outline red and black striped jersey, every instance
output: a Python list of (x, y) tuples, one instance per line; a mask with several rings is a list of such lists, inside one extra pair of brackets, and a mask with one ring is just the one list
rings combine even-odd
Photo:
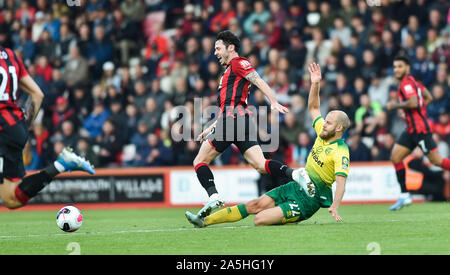
[(430, 123), (427, 117), (427, 111), (422, 92), (426, 88), (421, 84), (419, 83), (410, 75), (403, 77), (398, 89), (398, 94), (401, 102), (408, 100), (411, 96), (416, 96), (418, 101), (418, 107), (413, 109), (404, 109), (406, 122), (407, 122), (407, 132), (411, 134), (413, 133), (424, 134), (431, 133)]
[(29, 74), (21, 59), (17, 57), (11, 49), (7, 48), (0, 48), (0, 130), (14, 125), (24, 119), (24, 114), (16, 102), (17, 98), (17, 93), (19, 80)]
[(250, 73), (255, 71), (255, 70), (249, 61), (243, 57), (234, 57), (228, 64), (220, 80), (219, 87), (218, 86), (219, 94), (217, 102), (221, 110), (219, 117), (223, 115), (228, 116), (236, 117), (236, 114), (241, 116), (252, 113), (247, 109), (247, 100), (251, 86), (251, 83), (245, 77)]

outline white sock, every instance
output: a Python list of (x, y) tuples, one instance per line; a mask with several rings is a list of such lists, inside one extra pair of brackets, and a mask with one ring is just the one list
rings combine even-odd
[(54, 165), (56, 169), (57, 170), (59, 170), (57, 171), (61, 173), (66, 171), (65, 170), (65, 169), (63, 165), (57, 161), (54, 161)]

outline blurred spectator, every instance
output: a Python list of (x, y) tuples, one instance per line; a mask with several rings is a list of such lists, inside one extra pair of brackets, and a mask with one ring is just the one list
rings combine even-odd
[(72, 148), (74, 148), (77, 143), (77, 141), (79, 137), (77, 133), (74, 125), (72, 121), (68, 120), (66, 120), (62, 122), (61, 127), (62, 140), (66, 146), (68, 146)]
[(435, 64), (431, 61), (427, 59), (427, 55), (426, 48), (420, 44), (416, 49), (415, 57), (412, 62), (411, 67), (411, 74), (417, 79), (421, 80), (426, 87), (432, 84), (434, 80), (435, 72), (436, 68)]
[(52, 122), (51, 127), (52, 125), (52, 132), (53, 131), (59, 128), (64, 121), (70, 120), (72, 121), (74, 125), (78, 125), (78, 122), (77, 117), (75, 111), (69, 104), (68, 100), (63, 96), (59, 96), (56, 100), (54, 109), (52, 117)]
[(395, 143), (395, 139), (393, 135), (389, 133), (384, 134), (380, 136), (377, 142), (380, 145), (372, 147), (372, 160), (377, 161), (389, 161), (390, 159), (392, 149)]
[(303, 167), (306, 163), (306, 161), (313, 144), (311, 138), (307, 132), (299, 132), (298, 137), (297, 144), (293, 146), (292, 154), (292, 158), (295, 163)]
[(368, 95), (364, 94), (360, 96), (360, 107), (356, 110), (355, 115), (355, 128), (356, 132), (362, 137), (368, 137), (366, 145), (367, 145), (371, 148), (374, 141), (373, 139), (375, 135), (376, 128), (378, 124), (377, 116), (382, 112), (382, 109), (380, 103), (376, 101), (371, 101)]
[(36, 67), (36, 74), (42, 76), (44, 81), (47, 83), (51, 81), (52, 77), (52, 73), (53, 69), (51, 64), (48, 61), (47, 57), (45, 56), (41, 56), (37, 59), (36, 64), (37, 62), (35, 69)]
[(19, 20), (24, 26), (28, 26), (33, 22), (35, 18), (36, 8), (32, 6), (29, 5), (28, 1), (21, 1), (20, 6), (20, 7), (15, 13), (15, 18)]
[(160, 121), (161, 113), (158, 111), (156, 103), (154, 99), (150, 97), (146, 99), (144, 112), (143, 110), (141, 119), (147, 124), (149, 132), (154, 132), (157, 130), (156, 129), (160, 128)]
[(123, 109), (122, 108), (122, 103), (123, 102), (118, 99), (114, 99), (110, 101), (109, 108), (111, 112), (109, 119), (114, 125), (117, 130), (117, 134), (118, 138), (122, 141), (126, 141), (127, 139), (126, 131), (124, 131), (126, 125), (127, 117)]
[(354, 162), (366, 161), (370, 161), (371, 159), (371, 152), (368, 148), (361, 140), (361, 136), (355, 131), (349, 131), (349, 136), (346, 142), (349, 148), (350, 159)]
[(270, 11), (266, 10), (264, 6), (264, 1), (258, 0), (254, 2), (253, 7), (253, 11), (252, 11), (244, 22), (243, 27), (244, 31), (250, 36), (254, 34), (253, 31), (254, 22), (258, 21), (263, 26), (270, 17)]
[(40, 156), (36, 151), (35, 147), (32, 146), (29, 140), (28, 140), (25, 145), (25, 146), (23, 150), (23, 162), (26, 170), (37, 170), (42, 168), (42, 161)]
[(137, 131), (137, 127), (140, 116), (140, 114), (135, 104), (128, 104), (125, 109), (126, 117), (126, 121), (124, 129), (126, 136), (125, 141), (129, 141), (133, 134)]
[(329, 2), (328, 1), (324, 1), (320, 3), (320, 17), (319, 21), (317, 25), (322, 33), (325, 33), (333, 27), (335, 20), (336, 15), (336, 11), (333, 10)]
[(199, 149), (199, 147), (198, 143), (193, 140), (190, 140), (186, 142), (186, 146), (183, 148), (185, 148), (181, 155), (182, 156), (178, 156), (178, 161), (176, 162), (180, 165), (183, 165), (188, 166), (192, 164), (195, 158), (198, 153)]
[(348, 91), (339, 95), (339, 97), (340, 109), (345, 112), (348, 116), (351, 122), (351, 124), (350, 128), (353, 128), (354, 124), (355, 115), (357, 108), (358, 108), (353, 95), (349, 92)]
[(299, 133), (303, 131), (303, 126), (299, 124), (297, 120), (295, 119), (295, 115), (291, 112), (288, 113), (284, 115), (284, 120), (280, 127), (280, 139), (283, 139), (289, 143), (292, 144), (296, 143), (298, 139)]
[(235, 17), (236, 13), (231, 2), (231, 0), (222, 0), (221, 3), (221, 10), (214, 16), (212, 18), (210, 22), (210, 28), (211, 32), (216, 33), (217, 33), (227, 28), (231, 19)]
[(112, 44), (109, 40), (105, 35), (105, 29), (101, 26), (97, 26), (94, 30), (94, 40), (89, 44), (88, 51), (88, 61), (90, 66), (92, 66), (93, 74), (94, 78), (98, 79), (101, 76), (103, 63), (112, 59), (113, 48)]
[(370, 84), (368, 87), (367, 92), (371, 102), (377, 102), (377, 104), (381, 105), (381, 107), (385, 106), (388, 101), (389, 97), (388, 90), (389, 92), (389, 87), (392, 82), (391, 78), (387, 77), (383, 78), (377, 75), (374, 75), (371, 79)]
[(130, 143), (134, 145), (136, 147), (136, 151), (138, 152), (142, 152), (145, 148), (147, 145), (147, 139), (148, 133), (149, 133), (147, 124), (144, 120), (140, 120), (137, 125), (137, 128), (130, 140)]
[(14, 50), (17, 50), (23, 53), (23, 60), (25, 64), (29, 64), (33, 61), (35, 53), (35, 45), (31, 39), (29, 39), (29, 34), (27, 28), (23, 27), (19, 30), (19, 35), (18, 40), (14, 41)]
[(70, 58), (70, 52), (69, 54), (71, 43), (74, 41), (75, 37), (73, 33), (72, 33), (68, 24), (61, 24), (59, 31), (59, 40), (57, 40), (56, 45), (56, 46), (58, 50), (58, 55), (64, 63), (65, 62)]
[(102, 125), (100, 134), (96, 136), (95, 141), (98, 148), (98, 153), (99, 167), (108, 167), (115, 166), (118, 161), (118, 154), (120, 153), (122, 146), (122, 142), (118, 136), (116, 131), (120, 131), (120, 129), (116, 129), (114, 124), (110, 119), (106, 119)]
[(332, 27), (329, 31), (329, 35), (330, 39), (332, 39), (336, 37), (339, 38), (342, 43), (344, 47), (348, 47), (350, 42), (351, 33), (351, 29), (347, 26), (346, 27), (344, 19), (340, 17), (336, 17), (334, 20), (333, 25), (333, 29)]
[(303, 68), (305, 61), (306, 53), (306, 49), (302, 40), (299, 32), (297, 31), (293, 31), (290, 35), (290, 40), (289, 47), (287, 51), (286, 55), (290, 62), (291, 66), (298, 70)]
[(84, 86), (76, 86), (73, 90), (71, 101), (75, 107), (75, 108), (78, 118), (79, 121), (83, 121), (90, 114), (90, 110), (92, 110), (93, 105), (93, 101), (91, 96), (86, 90)]
[(57, 44), (51, 36), (50, 32), (47, 30), (43, 30), (39, 40), (35, 45), (36, 55), (41, 56), (46, 56), (51, 63), (55, 62), (59, 54), (59, 48), (57, 48)]
[(305, 43), (307, 51), (307, 54), (305, 66), (312, 60), (316, 61), (320, 66), (324, 66), (327, 59), (331, 53), (332, 44), (330, 40), (325, 40), (322, 32), (317, 28), (312, 29), (312, 40), (308, 41)]
[(110, 111), (109, 110), (105, 108), (103, 101), (96, 101), (98, 102), (94, 102), (94, 106), (92, 111), (88, 117), (83, 121), (83, 128), (87, 131), (90, 138), (95, 138), (101, 134), (102, 130), (102, 126), (107, 119), (110, 115)]
[(425, 39), (426, 35), (424, 31), (422, 26), (420, 24), (418, 17), (415, 15), (410, 15), (408, 18), (408, 25), (402, 28), (401, 34), (402, 42), (402, 46), (406, 46), (406, 39), (408, 34), (412, 35), (413, 38), (415, 42), (421, 43), (425, 42)]
[(88, 83), (89, 77), (89, 66), (87, 61), (84, 57), (80, 55), (80, 52), (78, 46), (72, 45), (69, 51), (70, 57), (67, 62), (64, 68), (64, 72), (63, 77), (65, 82), (68, 87), (73, 87), (77, 85), (84, 85)]
[(127, 19), (131, 21), (138, 22), (144, 19), (145, 15), (145, 8), (142, 2), (138, 0), (124, 0), (126, 1), (121, 1), (120, 6), (120, 11), (124, 14)]
[(86, 138), (80, 138), (77, 142), (75, 149), (75, 151), (79, 156), (83, 157), (91, 163), (94, 167), (98, 167), (98, 155), (93, 151), (92, 147), (89, 142)]
[(116, 74), (115, 73), (115, 66), (113, 62), (109, 61), (108, 61), (103, 64), (102, 68), (103, 72), (102, 76), (100, 80), (100, 83), (103, 89), (105, 89), (110, 86), (115, 86), (116, 90), (120, 90), (120, 76)]
[(447, 142), (447, 143), (450, 142), (450, 115), (447, 111), (443, 111), (439, 114), (438, 121), (436, 122), (432, 122), (433, 132), (439, 135), (441, 139)]
[(38, 11), (35, 15), (35, 20), (33, 24), (32, 25), (31, 34), (31, 38), (33, 42), (37, 42), (39, 39), (45, 27), (44, 17), (45, 17), (44, 13), (42, 11)]
[(139, 152), (140, 162), (140, 166), (168, 166), (173, 165), (174, 156), (172, 150), (164, 145), (156, 134), (150, 133), (147, 137), (147, 145), (143, 151)]
[(357, 14), (357, 10), (355, 6), (354, 8), (352, 1), (350, 0), (340, 0), (340, 4), (341, 6), (339, 10), (338, 11), (338, 16), (340, 16), (344, 21), (346, 26), (350, 25), (350, 21), (353, 16)]
[(446, 112), (449, 112), (450, 108), (450, 95), (444, 91), (444, 86), (438, 84), (433, 86), (431, 92), (433, 97), (433, 101), (431, 101), (427, 107), (427, 114), (429, 118), (435, 122), (439, 122), (439, 114)]

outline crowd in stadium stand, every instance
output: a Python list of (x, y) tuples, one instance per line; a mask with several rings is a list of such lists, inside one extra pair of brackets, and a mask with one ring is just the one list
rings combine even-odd
[[(66, 146), (71, 146), (98, 167), (122, 167), (191, 165), (200, 144), (193, 140), (173, 140), (171, 133), (177, 118), (174, 107), (184, 106), (194, 114), (194, 99), (200, 98), (203, 109), (216, 104), (218, 81), (223, 70), (213, 54), (216, 34), (227, 28), (241, 38), (240, 55), (247, 57), (262, 77), (272, 88), (279, 102), (290, 108), (290, 113), (279, 116), (279, 130), (280, 140), (278, 149), (265, 154), (290, 164), (304, 165), (315, 136), (306, 107), (310, 84), (305, 66), (314, 59), (322, 67), (321, 100), (322, 115), (335, 108), (345, 111), (353, 122), (345, 137), (352, 162), (389, 160), (391, 148), (405, 126), (400, 112), (385, 110), (386, 102), (397, 99), (397, 84), (392, 75), (393, 58), (401, 50), (411, 58), (411, 74), (428, 88), (435, 100), (427, 107), (436, 141), (442, 157), (450, 157), (450, 75), (450, 3), (445, 0), (366, 1), (362, 0), (297, 1), (293, 0), (189, 0), (172, 1), (152, 0), (105, 0), (75, 1), (69, 6), (67, 1), (37, 0), (22, 1), (0, 0), (0, 45), (11, 48), (24, 60), (29, 72), (45, 93), (42, 110), (30, 131), (30, 139), (24, 151), (24, 160), (27, 169), (39, 169), (48, 164)], [(259, 109), (258, 116), (265, 116), (270, 123), (273, 118), (264, 95), (253, 86), (248, 103)], [(245, 162), (237, 149), (231, 146), (213, 164), (239, 164)], [(203, 128), (207, 118), (200, 122), (192, 121), (192, 131)], [(23, 92), (20, 102), (25, 100)]]

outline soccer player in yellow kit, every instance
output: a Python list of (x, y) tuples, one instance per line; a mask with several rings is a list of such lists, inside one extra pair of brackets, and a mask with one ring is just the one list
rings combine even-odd
[[(336, 221), (343, 221), (337, 212), (345, 191), (345, 185), (349, 170), (349, 150), (342, 137), (343, 133), (349, 128), (350, 121), (347, 115), (341, 111), (330, 111), (324, 120), (321, 115), (320, 110), (319, 94), (321, 75), (319, 64), (313, 63), (308, 66), (312, 84), (308, 100), (308, 110), (313, 120), (313, 127), (318, 135), (308, 157), (305, 168), (296, 169), (293, 173), (293, 178), (297, 181), (293, 181), (273, 189), (260, 197), (245, 204), (241, 204), (223, 209), (203, 218), (188, 212), (186, 214), (187, 220), (197, 227), (203, 227), (219, 223), (239, 221), (251, 214), (255, 214), (254, 225), (270, 225), (297, 222), (308, 219), (322, 207), (327, 208)], [(336, 191), (333, 199), (331, 186), (336, 181)]]

